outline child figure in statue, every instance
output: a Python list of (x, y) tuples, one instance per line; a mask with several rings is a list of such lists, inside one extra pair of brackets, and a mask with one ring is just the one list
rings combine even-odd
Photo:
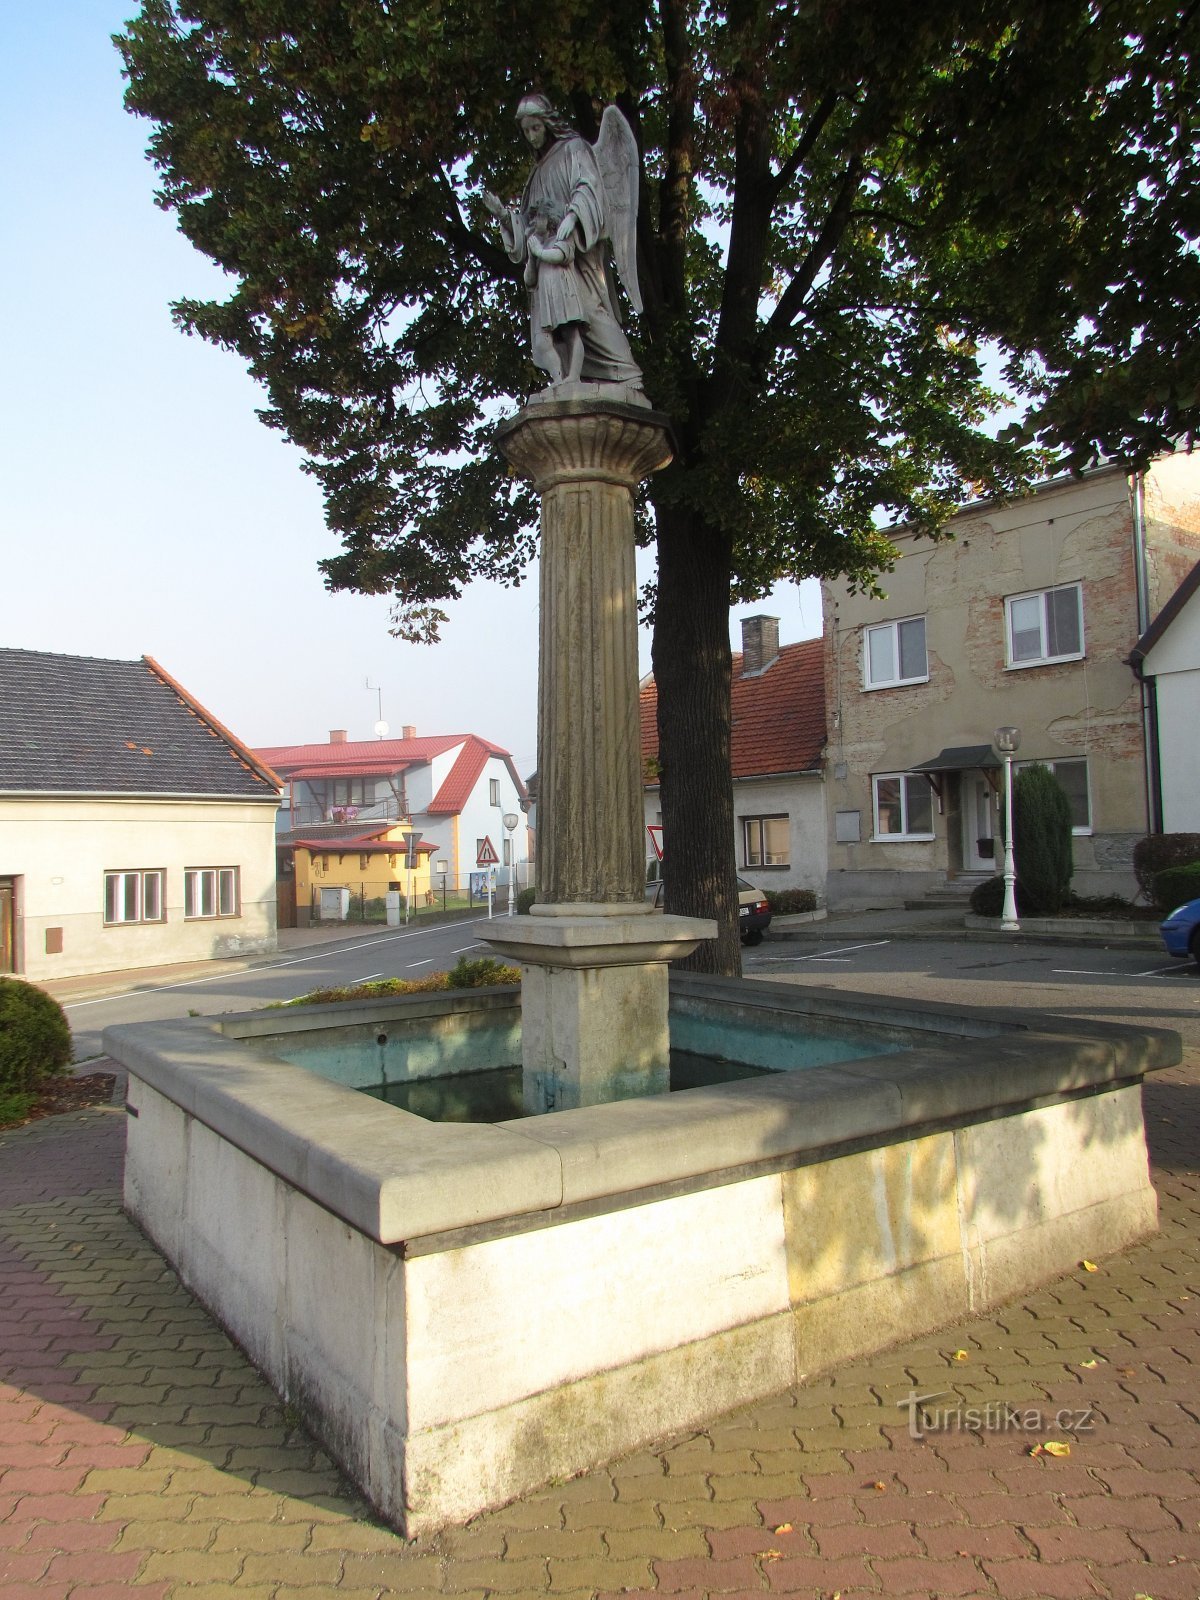
[(536, 207), (529, 219), (532, 229), (526, 240), (527, 257), (523, 278), (539, 314), (541, 335), (553, 348), (561, 367), (558, 382), (579, 382), (585, 351), (583, 333), (587, 318), (580, 300), (575, 273), (572, 269), (576, 249), (573, 237), (557, 238), (557, 230), (561, 219), (556, 219), (542, 207)]

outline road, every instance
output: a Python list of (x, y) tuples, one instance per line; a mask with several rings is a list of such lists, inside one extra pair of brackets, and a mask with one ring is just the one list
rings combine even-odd
[[(854, 938), (810, 940), (771, 939), (743, 953), (746, 977), (1010, 1011), (1036, 1009), (1102, 1021), (1155, 1023), (1178, 1031), (1188, 1047), (1200, 1048), (1200, 973), (1193, 963), (1177, 961), (1153, 951), (1088, 946), (980, 943), (949, 935), (915, 939)], [(486, 955), (486, 918), (428, 928), (391, 931), (294, 953), (249, 969), (155, 984), (127, 993), (64, 1003), (80, 1062), (101, 1052), (101, 1029), (115, 1023), (247, 1010), (323, 987), (382, 977), (412, 977), (453, 966), (461, 955)]]
[(1193, 962), (1173, 960), (1163, 952), (1098, 946), (1021, 944), (1015, 947), (948, 936), (924, 939), (772, 940), (744, 953), (744, 973), (750, 977), (937, 1002), (980, 1006), (1002, 1012), (1033, 1009), (1102, 1021), (1158, 1024), (1178, 1031), (1187, 1047), (1200, 1048), (1200, 971)]
[(487, 918), (416, 929), (388, 931), (300, 951), (248, 969), (149, 983), (130, 992), (63, 1002), (74, 1040), (77, 1063), (102, 1053), (101, 1035), (104, 1027), (122, 1023), (251, 1010), (273, 1001), (292, 999), (318, 988), (355, 983), (381, 977), (413, 977), (453, 967), (463, 954), (474, 958), (490, 953), (483, 939)]

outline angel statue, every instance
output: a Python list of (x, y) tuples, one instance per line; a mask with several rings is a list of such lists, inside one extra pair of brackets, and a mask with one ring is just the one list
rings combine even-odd
[(638, 204), (638, 154), (631, 127), (615, 105), (606, 107), (594, 147), (555, 112), (546, 96), (531, 93), (522, 99), (515, 113), (523, 134), (538, 156), (518, 204), (506, 206), (493, 193), (484, 193), (484, 203), (496, 220), (509, 258), (524, 265), (524, 281), (530, 295), (532, 360), (549, 376), (553, 390), (588, 380), (628, 387), (627, 397), (646, 404), (641, 392), (642, 376), (620, 324), (608, 250), (610, 245), (620, 279), (635, 311), (642, 308), (636, 265), (636, 227)]

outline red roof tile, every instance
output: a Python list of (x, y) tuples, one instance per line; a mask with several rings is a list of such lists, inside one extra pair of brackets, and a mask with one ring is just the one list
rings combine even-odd
[(496, 757), (503, 759), (515, 784), (520, 798), (525, 799), (524, 786), (513, 765), (511, 757), (507, 751), (475, 735), (468, 735), (463, 747), (443, 784), (428, 806), (429, 814), (458, 814), (467, 802), (489, 758)]
[[(732, 774), (734, 779), (813, 770), (818, 767), (826, 736), (822, 640), (818, 638), (780, 647), (779, 655), (763, 673), (749, 677), (741, 676), (742, 654), (733, 655), (732, 712)], [(641, 751), (643, 759), (657, 756), (657, 687), (652, 677), (647, 680), (640, 693)]]

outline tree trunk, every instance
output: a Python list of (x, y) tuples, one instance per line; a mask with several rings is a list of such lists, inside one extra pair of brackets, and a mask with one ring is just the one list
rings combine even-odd
[(731, 747), (729, 609), (731, 547), (686, 508), (668, 507), (657, 511), (658, 592), (653, 640), (653, 662), (657, 692), (661, 798), (663, 817), (665, 907), (668, 912), (717, 919), (719, 939), (702, 943), (693, 955), (677, 964), (688, 969), (740, 977), (741, 965), (738, 928), (730, 753)]

